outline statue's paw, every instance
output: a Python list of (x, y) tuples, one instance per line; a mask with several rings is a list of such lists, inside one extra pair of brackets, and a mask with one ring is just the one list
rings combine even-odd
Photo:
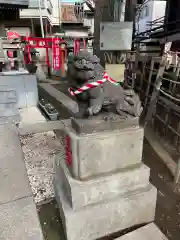
[(122, 102), (119, 101), (117, 104), (116, 109), (118, 113), (118, 114), (122, 115), (122, 113), (127, 114), (125, 115), (136, 117), (140, 117), (141, 114), (143, 110), (143, 108), (141, 104), (141, 102), (138, 95), (134, 92), (135, 91), (131, 89), (129, 90), (125, 90), (124, 93), (124, 101)]
[(124, 100), (124, 102), (121, 102), (117, 104), (116, 109), (118, 113), (118, 114), (123, 116), (124, 115), (136, 117), (140, 117), (141, 113), (142, 113), (143, 109), (141, 105), (141, 102), (134, 99), (131, 99), (131, 102), (130, 99), (127, 100), (129, 101)]
[(89, 107), (86, 112), (86, 115), (91, 116), (96, 115), (101, 111), (102, 105), (96, 105)]

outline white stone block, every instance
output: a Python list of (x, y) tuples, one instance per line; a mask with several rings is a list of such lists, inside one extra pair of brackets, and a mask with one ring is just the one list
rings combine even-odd
[(9, 90), (13, 90), (16, 92), (17, 100), (16, 107), (19, 108), (24, 108), (34, 106), (36, 106), (38, 102), (38, 97), (37, 82), (36, 77), (35, 75), (25, 74), (18, 74), (14, 75), (10, 75), (0, 76), (0, 90), (9, 91)]
[(97, 133), (80, 136), (75, 133), (71, 130), (67, 128), (67, 134), (70, 138), (70, 149), (72, 156), (72, 164), (69, 168), (74, 178), (82, 180), (86, 180), (94, 177), (119, 171), (121, 169), (126, 168), (133, 165), (140, 164), (142, 157), (142, 152), (144, 132), (142, 128), (136, 127), (118, 131), (106, 132)]
[(67, 237), (67, 240), (95, 240), (104, 236), (129, 228), (138, 224), (148, 223), (153, 221), (154, 219), (156, 202), (157, 190), (151, 185), (145, 188), (140, 189), (137, 191), (130, 192), (128, 193), (110, 200), (104, 201), (98, 204), (90, 205), (79, 210), (73, 210), (68, 202), (63, 190), (62, 186), (59, 182), (55, 184), (55, 189), (56, 199), (58, 203), (61, 217)]
[(64, 161), (61, 161), (59, 165), (56, 165), (56, 173), (55, 177), (56, 179), (56, 183), (62, 183), (64, 190), (73, 209), (79, 209), (85, 206), (106, 200), (110, 200), (118, 196), (128, 192), (136, 190), (136, 189), (148, 186), (149, 182), (150, 169), (146, 166), (142, 164), (137, 166), (133, 168), (129, 168), (128, 170), (116, 173), (109, 176), (105, 176), (87, 181), (80, 181), (72, 178), (71, 174), (66, 166)]

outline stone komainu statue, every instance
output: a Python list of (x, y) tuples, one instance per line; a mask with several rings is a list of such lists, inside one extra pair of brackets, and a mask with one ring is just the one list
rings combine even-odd
[(68, 62), (67, 77), (70, 88), (70, 93), (75, 96), (79, 105), (79, 113), (81, 117), (86, 116), (91, 116), (96, 115), (101, 112), (108, 112), (110, 111), (119, 115), (119, 117), (125, 118), (132, 117), (140, 117), (142, 112), (142, 108), (140, 100), (137, 94), (131, 89), (124, 89), (119, 85), (112, 83), (111, 79), (102, 81), (98, 81), (104, 79), (105, 73), (103, 68), (100, 64), (100, 61), (98, 57), (86, 51), (80, 51), (78, 55), (79, 56), (75, 56)]

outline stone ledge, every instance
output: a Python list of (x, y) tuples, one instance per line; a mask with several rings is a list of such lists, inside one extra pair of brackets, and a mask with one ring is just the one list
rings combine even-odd
[(69, 97), (65, 95), (65, 94), (58, 90), (50, 84), (48, 83), (41, 83), (43, 84), (39, 84), (40, 88), (41, 88), (45, 91), (57, 101), (58, 101), (60, 105), (61, 103), (66, 109), (73, 114), (75, 114), (79, 111), (78, 104)]
[(127, 234), (121, 237), (116, 239), (117, 240), (154, 240), (168, 240), (165, 236), (154, 223), (151, 223), (134, 231)]
[(29, 180), (27, 174), (25, 166), (24, 157), (21, 146), (19, 137), (16, 128), (9, 124), (4, 125), (0, 125), (0, 153), (1, 151), (0, 160), (0, 204), (5, 203), (16, 200), (21, 198), (26, 197), (32, 196), (32, 192), (29, 184)]
[(149, 181), (150, 169), (146, 166), (142, 164), (135, 167), (129, 168), (117, 173), (111, 175), (93, 179), (88, 181), (79, 181), (73, 178), (70, 173), (64, 162), (65, 161), (60, 161), (60, 164), (56, 166), (55, 185), (62, 181), (63, 187), (67, 195), (69, 201), (73, 209), (79, 209), (85, 206), (103, 201), (112, 199), (127, 192), (136, 190), (139, 188), (145, 187), (149, 185)]
[(61, 217), (68, 240), (88, 240), (97, 239), (108, 235), (131, 227), (140, 224), (148, 223), (154, 221), (156, 203), (157, 191), (152, 185), (130, 193), (116, 198), (111, 201), (105, 201), (99, 204), (90, 205), (79, 210), (75, 211), (71, 208), (66, 196), (64, 194), (63, 187), (60, 183), (55, 185), (55, 191), (56, 199), (58, 203)]
[[(91, 119), (77, 119), (73, 118), (72, 121), (72, 127), (77, 133), (78, 134), (91, 134), (93, 133), (105, 131), (122, 130), (126, 128), (130, 128), (139, 126), (139, 118), (134, 118), (123, 120), (125, 119), (107, 120), (107, 121), (102, 119), (101, 115), (97, 116), (95, 116)], [(105, 117), (107, 115), (106, 113)]]
[(69, 167), (71, 173), (74, 178), (81, 180), (87, 180), (99, 176), (116, 172), (133, 165), (140, 164), (142, 159), (142, 152), (144, 132), (142, 128), (137, 127), (135, 128), (130, 128), (124, 129), (120, 131), (116, 131), (96, 133), (82, 136), (75, 133), (69, 128), (65, 129), (67, 135), (70, 139), (70, 146), (72, 154), (72, 163)]

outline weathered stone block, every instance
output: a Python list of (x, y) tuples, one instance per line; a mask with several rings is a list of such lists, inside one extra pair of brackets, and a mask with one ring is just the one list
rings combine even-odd
[(15, 127), (8, 124), (6, 125), (0, 125), (0, 181), (0, 204), (5, 203), (29, 196), (32, 196), (32, 192), (30, 187), (28, 178), (25, 166), (24, 157), (22, 150), (18, 133)]
[(85, 207), (80, 210), (73, 210), (70, 206), (65, 195), (61, 184), (58, 181), (55, 185), (55, 192), (57, 201), (58, 201), (61, 218), (63, 222), (65, 231), (67, 236), (67, 240), (94, 240), (136, 225), (146, 223), (152, 222), (154, 220), (156, 200), (157, 192), (155, 188), (151, 185), (147, 187), (123, 195), (107, 201), (103, 201), (98, 204), (89, 205)]
[(3, 104), (10, 103), (16, 103), (17, 101), (16, 91), (14, 90), (4, 90), (0, 89), (0, 104), (5, 103)]
[(117, 240), (153, 240), (151, 239), (158, 240), (168, 240), (165, 236), (154, 223), (150, 223), (152, 224), (149, 224), (136, 230), (125, 235), (116, 239)]
[(17, 98), (16, 107), (19, 108), (24, 108), (34, 106), (36, 106), (38, 102), (38, 98), (37, 81), (36, 76), (31, 74), (19, 74), (9, 75), (11, 74), (7, 75), (0, 76), (0, 89), (9, 91), (10, 90), (14, 90), (16, 93)]
[(72, 128), (79, 134), (91, 134), (96, 132), (109, 131), (119, 130), (132, 127), (136, 127), (139, 126), (139, 118), (121, 119), (120, 119), (119, 115), (118, 118), (114, 120), (104, 120), (104, 118), (108, 116), (108, 113), (105, 113), (103, 117), (103, 114), (97, 116), (93, 116), (93, 118), (91, 119), (77, 119), (73, 118), (72, 121)]
[(28, 198), (23, 198), (16, 201), (0, 205), (0, 239), (3, 240), (44, 240), (43, 236), (38, 218), (37, 213), (36, 207), (32, 196)]
[(70, 204), (73, 209), (79, 209), (83, 207), (88, 205), (97, 203), (106, 200), (111, 200), (111, 199), (128, 192), (133, 191), (139, 188), (145, 187), (149, 185), (149, 177), (150, 171), (148, 167), (142, 164), (132, 168), (130, 168), (126, 171), (122, 171), (111, 175), (93, 179), (88, 181), (79, 181), (73, 178), (72, 177), (64, 161), (61, 161), (56, 167), (56, 173), (55, 177), (56, 179), (56, 183), (60, 182), (63, 186), (63, 188), (66, 194)]
[(130, 166), (138, 164), (141, 162), (143, 142), (143, 136), (144, 132), (142, 128), (134, 127), (135, 128), (130, 128), (112, 132), (105, 132), (90, 134), (85, 135), (81, 136), (73, 132), (70, 128), (66, 128), (67, 137), (69, 140), (69, 145), (71, 146), (66, 147), (66, 152), (67, 156), (73, 159), (67, 159), (69, 168), (74, 178), (84, 180), (97, 176), (112, 173), (117, 172), (121, 169), (126, 168)]

